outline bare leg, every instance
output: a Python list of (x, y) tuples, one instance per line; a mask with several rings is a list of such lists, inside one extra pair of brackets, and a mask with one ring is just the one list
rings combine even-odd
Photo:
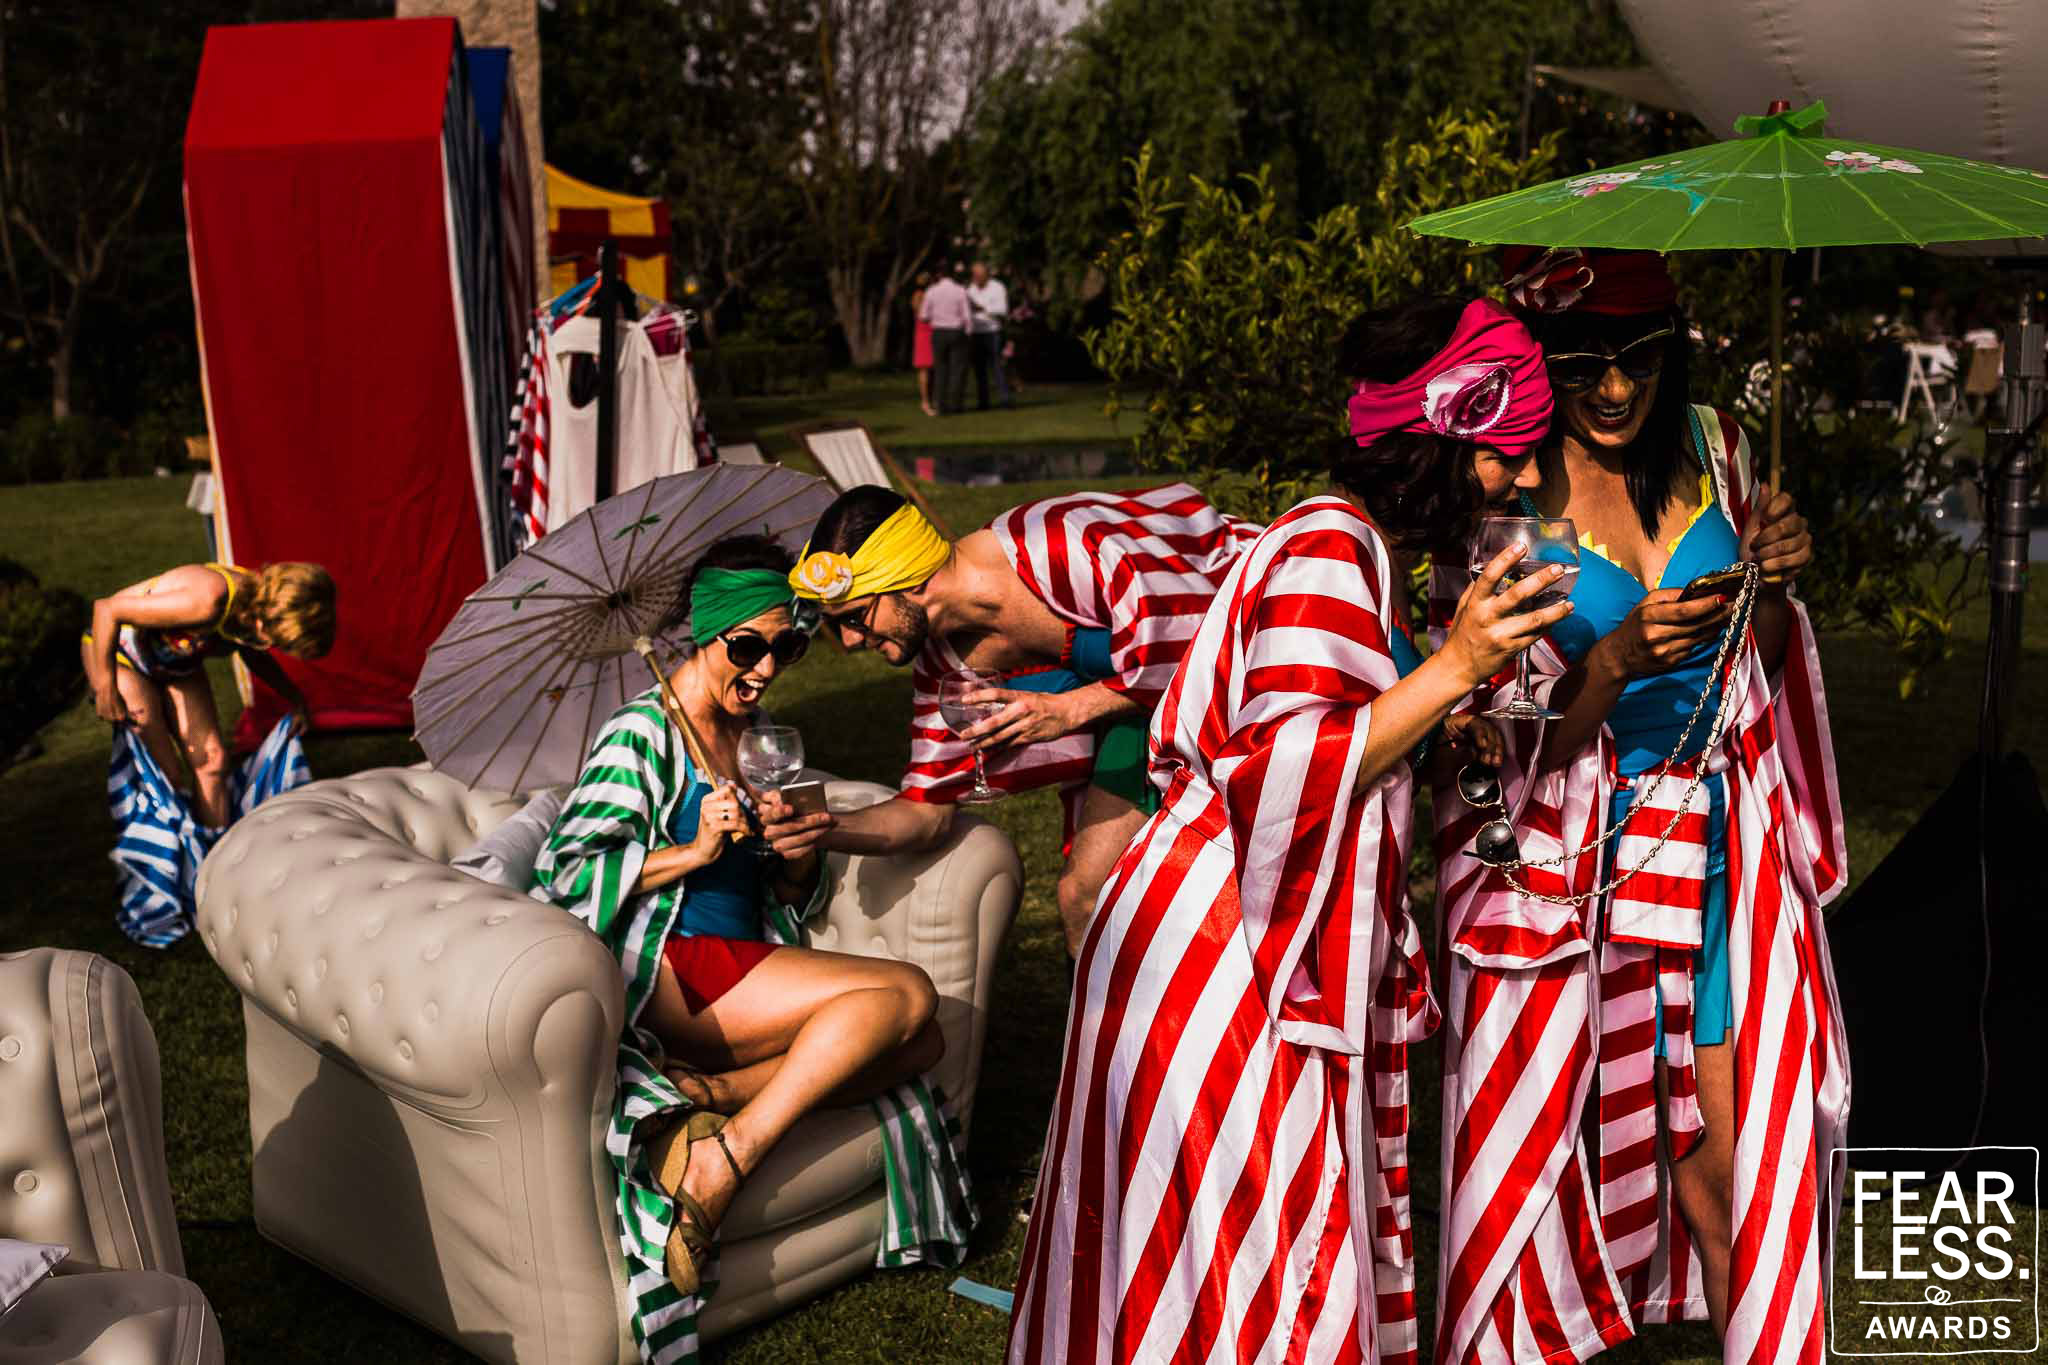
[(228, 758), (207, 674), (202, 670), (171, 681), (166, 687), (176, 733), (191, 766), (194, 778), (196, 814), (203, 825), (218, 828), (228, 824)]
[(1092, 785), (1085, 792), (1081, 817), (1055, 894), (1070, 955), (1077, 958), (1103, 886), (1122, 855), (1144, 823), (1145, 815), (1129, 800)]
[[(690, 1014), (672, 972), (664, 962), (645, 1019), (671, 1052), (730, 1073), (780, 1059), (771, 1075), (763, 1068), (744, 1079), (755, 1091), (731, 1118), (722, 1134), (742, 1174), (750, 1174), (801, 1115), (821, 1105), (878, 1091), (929, 1068), (937, 1062), (936, 991), (920, 968), (900, 962), (799, 949), (783, 949), (770, 956), (701, 1014)], [(690, 1150), (681, 1183), (715, 1222), (730, 1203), (739, 1182), (721, 1154)]]
[(927, 366), (918, 368), (916, 372), (918, 376), (921, 406), (926, 415), (936, 415), (932, 402), (932, 368)]
[[(1675, 1202), (1698, 1250), (1710, 1317), (1717, 1333), (1726, 1334), (1733, 1222), (1734, 1072), (1732, 1047), (1726, 1044), (1695, 1047), (1695, 1067), (1699, 1103), (1706, 1130), (1700, 1143), (1684, 1160), (1671, 1164)], [(1657, 1064), (1657, 1086), (1660, 1103), (1667, 1092), (1664, 1062)]]
[[(116, 686), (141, 741), (174, 786), (182, 785), (188, 765), (185, 755), (170, 730), (164, 696), (156, 685), (130, 668), (117, 665), (115, 671)], [(82, 650), (89, 650), (92, 646), (82, 646)]]
[[(781, 1067), (785, 1057), (776, 1056), (750, 1065), (704, 1075), (704, 1084), (710, 1088), (711, 1110), (732, 1115), (753, 1101)], [(824, 1100), (825, 1107), (847, 1107), (858, 1104), (910, 1078), (902, 1073), (907, 1062), (893, 1055), (883, 1055), (852, 1076)], [(935, 1017), (909, 1045), (909, 1059), (928, 1059), (911, 1068), (911, 1074), (919, 1074), (935, 1067), (944, 1054), (944, 1040)]]

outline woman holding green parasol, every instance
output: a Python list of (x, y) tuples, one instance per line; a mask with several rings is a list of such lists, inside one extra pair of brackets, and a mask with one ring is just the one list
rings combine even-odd
[[(1503, 876), (1467, 852), (1492, 793), (1444, 796), (1443, 900), (1452, 941), (1449, 1066), (1467, 1082), (1446, 1087), (1446, 1129), (1471, 1158), (1453, 1162), (1439, 1354), (1449, 1362), (1492, 1356), (1506, 1301), (1568, 1355), (1590, 1356), (1647, 1323), (1709, 1316), (1736, 1356), (1802, 1317), (1819, 1292), (1818, 1263), (1826, 1142), (1846, 1094), (1846, 1074), (1817, 908), (1841, 881), (1841, 828), (1816, 653), (1788, 581), (1812, 559), (1812, 541), (1789, 496), (1760, 489), (1741, 430), (1730, 417), (1687, 400), (1688, 328), (1661, 257), (1649, 253), (1509, 248), (1508, 295), (1542, 346), (1558, 409), (1538, 491), (1524, 495), (1523, 515), (1570, 518), (1581, 533), (1575, 608), (1530, 655), (1539, 698), (1563, 717), (1547, 726), (1517, 725), (1498, 783), (1525, 861)], [(1487, 1082), (1520, 1055), (1598, 1106), (1590, 1135), (1571, 1106), (1526, 1106)], [(1725, 745), (1707, 744), (1721, 683), (1715, 647), (1732, 622), (1749, 630), (1728, 671), (1732, 727)], [(1739, 563), (1761, 570), (1743, 616), (1730, 618), (1742, 577), (1688, 596), (1687, 583)], [(1512, 1221), (1487, 1208), (1532, 1163), (1543, 1167)], [(1784, 1060), (1811, 1057), (1808, 1086), (1774, 1090)], [(1546, 878), (1541, 857), (1588, 850)], [(1487, 999), (1485, 1021), (1464, 1018), (1461, 1001)], [(1560, 1036), (1579, 1039), (1570, 1053), (1540, 1061)], [(1544, 1279), (1549, 1303), (1527, 1295), (1530, 1275)]]

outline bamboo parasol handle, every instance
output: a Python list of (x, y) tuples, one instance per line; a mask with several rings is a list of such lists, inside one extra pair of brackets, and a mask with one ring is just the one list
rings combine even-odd
[[(731, 781), (710, 760), (709, 750), (684, 711), (656, 657), (652, 638), (642, 635), (634, 640), (634, 649), (646, 662), (657, 683), (664, 712), (682, 735), (691, 761), (710, 777), (723, 781)], [(740, 831), (731, 831), (728, 839), (737, 844), (744, 836)]]

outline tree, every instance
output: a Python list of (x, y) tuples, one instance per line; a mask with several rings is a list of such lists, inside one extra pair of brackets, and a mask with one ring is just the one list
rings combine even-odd
[(1633, 42), (1610, 3), (1575, 0), (1471, 0), (1451, 18), (1435, 0), (1277, 0), (1255, 6), (1235, 0), (1108, 0), (1036, 61), (1013, 67), (993, 84), (974, 124), (971, 178), (975, 222), (1016, 274), (1039, 278), (1063, 315), (1088, 291), (1086, 267), (1102, 244), (1127, 226), (1121, 170), (1143, 145), (1152, 145), (1154, 173), (1170, 177), (1196, 175), (1215, 185), (1265, 166), (1281, 226), (1299, 228), (1341, 203), (1363, 205), (1369, 231), (1386, 148), (1414, 145), (1440, 110), (1469, 107), (1499, 120), (1518, 149), (1531, 60), (1606, 65), (1633, 60)]
[(128, 236), (154, 188), (176, 179), (178, 122), (141, 113), (181, 105), (196, 61), (196, 45), (162, 32), (136, 32), (68, 4), (0, 1), (0, 269), (4, 269), (6, 316), (49, 373), (53, 417), (72, 415), (75, 350), (92, 300), (109, 292), (124, 268)]
[(872, 366), (885, 357), (894, 302), (915, 273), (938, 254), (950, 215), (946, 209), (965, 194), (961, 142), (947, 134), (953, 126), (971, 121), (996, 74), (1011, 61), (1025, 60), (1050, 31), (1047, 19), (1030, 0), (821, 0), (817, 7), (816, 58), (810, 69), (816, 114), (799, 180), (805, 213), (822, 256), (831, 301), (855, 365)]
[(543, 39), (550, 49), (578, 55), (551, 67), (544, 95), (552, 160), (582, 176), (663, 196), (670, 202), (677, 265), (703, 284), (699, 307), (707, 335), (715, 341), (721, 317), (777, 265), (802, 249), (805, 223), (795, 175), (816, 118), (811, 65), (816, 53), (817, 9), (805, 0), (708, 0), (688, 5), (649, 5), (636, 0), (577, 0), (543, 11)]
[(1356, 314), (1418, 292), (1477, 292), (1492, 259), (1419, 237), (1398, 225), (1435, 204), (1486, 197), (1547, 178), (1556, 150), (1547, 140), (1524, 159), (1513, 154), (1513, 134), (1501, 121), (1449, 112), (1438, 117), (1413, 147), (1389, 148), (1385, 159), (1404, 169), (1382, 186), (1373, 217), (1392, 226), (1373, 234), (1355, 204), (1331, 208), (1298, 233), (1286, 221), (1269, 171), (1240, 178), (1241, 189), (1187, 176), (1185, 183), (1155, 173), (1149, 147), (1133, 161), (1134, 184), (1126, 207), (1133, 227), (1112, 239), (1099, 261), (1112, 293), (1112, 321), (1085, 337), (1091, 357), (1111, 379), (1114, 404), (1142, 392), (1144, 425), (1133, 441), (1140, 466), (1192, 474), (1232, 507), (1263, 520), (1323, 485), (1330, 445), (1344, 433), (1344, 377), (1336, 371), (1335, 344)]

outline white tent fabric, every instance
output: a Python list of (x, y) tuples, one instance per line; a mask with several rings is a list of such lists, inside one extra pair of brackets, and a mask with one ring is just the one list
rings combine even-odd
[[(696, 469), (698, 462), (693, 433), (697, 401), (685, 354), (657, 356), (642, 326), (628, 323), (618, 328), (616, 461), (613, 478), (614, 492), (624, 492), (655, 478)], [(575, 354), (599, 355), (601, 325), (588, 313), (561, 324), (548, 343), (549, 432), (546, 526), (549, 533), (567, 524), (595, 502), (598, 403), (593, 400), (579, 407), (572, 402), (571, 368)]]
[[(1831, 135), (2048, 171), (2048, 83), (2039, 78), (2040, 55), (2048, 49), (2048, 6), (2002, 3), (1969, 8), (1910, 0), (1731, 0), (1709, 5), (1686, 0), (1621, 0), (1621, 7), (1641, 49), (1684, 103), (1717, 137), (1732, 137), (1737, 116), (1764, 113), (1773, 99), (1786, 99), (1794, 108), (1825, 99)], [(2048, 241), (1974, 243), (1963, 249), (1978, 255), (2043, 254)]]

